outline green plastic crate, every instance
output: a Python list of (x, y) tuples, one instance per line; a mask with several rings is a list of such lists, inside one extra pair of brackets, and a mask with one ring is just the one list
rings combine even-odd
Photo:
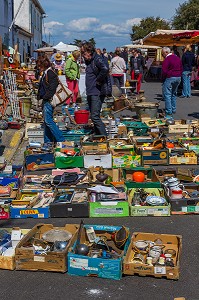
[(129, 131), (133, 131), (134, 135), (139, 136), (147, 135), (149, 127), (144, 123), (140, 121), (135, 122), (127, 121), (123, 121), (122, 123), (126, 125), (128, 133)]

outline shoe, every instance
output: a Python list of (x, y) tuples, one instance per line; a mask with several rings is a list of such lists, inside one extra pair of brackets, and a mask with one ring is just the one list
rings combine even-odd
[(173, 116), (168, 114), (166, 114), (164, 118), (167, 119), (173, 119)]
[(176, 114), (176, 111), (173, 111), (172, 114)]
[(191, 96), (187, 96), (187, 98), (191, 98)]
[(182, 95), (180, 96), (178, 97), (180, 98), (185, 98), (187, 97)]

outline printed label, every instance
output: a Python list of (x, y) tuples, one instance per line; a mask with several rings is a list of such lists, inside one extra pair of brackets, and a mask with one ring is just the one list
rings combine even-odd
[(39, 262), (45, 262), (45, 257), (41, 256), (34, 256), (34, 261)]
[(82, 269), (83, 268), (87, 268), (88, 266), (88, 259), (74, 258), (70, 258), (70, 267), (74, 268), (78, 268)]
[(154, 272), (155, 274), (159, 274), (166, 275), (166, 267), (162, 267), (158, 266), (159, 267), (154, 267)]

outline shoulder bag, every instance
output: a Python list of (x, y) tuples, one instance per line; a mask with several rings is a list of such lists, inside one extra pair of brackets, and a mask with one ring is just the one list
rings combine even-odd
[[(53, 97), (52, 98), (51, 102), (50, 102), (53, 107), (54, 107), (58, 106), (62, 104), (68, 99), (72, 96), (72, 91), (68, 89), (68, 87), (60, 81), (59, 77), (58, 80), (58, 87), (57, 85), (56, 91)], [(53, 70), (52, 71), (57, 75)], [(46, 76), (47, 78), (47, 75)]]

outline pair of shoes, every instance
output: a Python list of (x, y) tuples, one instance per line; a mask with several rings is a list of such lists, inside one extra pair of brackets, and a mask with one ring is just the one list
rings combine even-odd
[(173, 119), (173, 115), (166, 114), (164, 118), (167, 119)]

